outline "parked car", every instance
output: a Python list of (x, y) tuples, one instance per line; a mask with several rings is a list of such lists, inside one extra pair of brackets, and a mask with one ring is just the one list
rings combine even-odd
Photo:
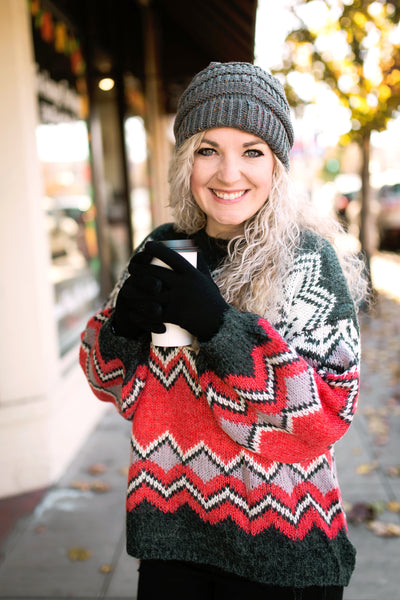
[[(345, 210), (345, 216), (347, 224), (347, 231), (358, 240), (360, 237), (361, 207), (361, 191), (357, 191), (352, 197)], [(380, 245), (380, 232), (377, 224), (378, 222), (380, 210), (380, 205), (377, 200), (375, 191), (371, 188), (370, 201), (369, 237), (370, 252), (374, 252)]]
[(350, 202), (359, 199), (360, 194), (360, 190), (347, 191), (349, 192), (340, 193), (340, 192), (336, 194), (333, 200), (333, 204), (336, 215), (343, 228), (347, 231), (350, 225), (348, 212)]
[(400, 249), (400, 182), (395, 184), (382, 186), (379, 190), (377, 196), (380, 207), (377, 223), (380, 236), (380, 247), (386, 249), (396, 250)]

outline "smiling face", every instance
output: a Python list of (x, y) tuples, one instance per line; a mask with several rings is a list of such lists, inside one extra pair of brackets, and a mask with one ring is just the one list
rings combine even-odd
[(265, 203), (271, 190), (274, 161), (273, 153), (263, 140), (252, 134), (232, 128), (217, 128), (206, 131), (200, 146), (195, 155), (191, 178), (191, 191), (198, 205), (207, 217), (206, 232), (213, 237), (229, 238), (243, 230), (244, 222), (254, 215)]

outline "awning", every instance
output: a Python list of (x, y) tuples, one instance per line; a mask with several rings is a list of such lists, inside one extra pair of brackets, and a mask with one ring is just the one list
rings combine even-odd
[(189, 0), (155, 0), (153, 4), (160, 29), (160, 68), (167, 96), (168, 108), (173, 113), (177, 98), (193, 75), (213, 61), (243, 61), (252, 62), (254, 58), (255, 21), (257, 4), (256, 0)]
[(159, 51), (159, 72), (165, 92), (165, 108), (167, 112), (174, 112), (177, 98), (194, 74), (213, 61), (254, 61), (254, 41), (257, 0), (43, 0), (51, 4), (75, 26), (83, 39), (91, 41), (92, 71), (100, 73), (109, 60), (111, 71), (116, 68), (123, 71), (130, 71), (143, 82), (145, 77), (144, 36), (144, 13), (150, 6), (153, 14)]

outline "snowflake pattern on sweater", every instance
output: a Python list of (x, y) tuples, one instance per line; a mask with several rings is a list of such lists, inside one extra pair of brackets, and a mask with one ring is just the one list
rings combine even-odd
[[(145, 339), (134, 341), (113, 335), (110, 318), (125, 274), (107, 303), (90, 321), (82, 337), (80, 360), (92, 390), (101, 400), (113, 402), (124, 417), (132, 421), (131, 456), (127, 495), (127, 551), (136, 557), (186, 560), (210, 565), (265, 583), (277, 585), (347, 585), (353, 568), (355, 551), (347, 537), (347, 528), (335, 468), (333, 445), (347, 431), (356, 407), (359, 382), (359, 333), (354, 309), (338, 260), (330, 244), (307, 232), (286, 282), (279, 320), (274, 325), (258, 315), (228, 309), (218, 334), (197, 348), (158, 348)], [(153, 232), (152, 239), (173, 237), (172, 226), (165, 226)], [(211, 242), (204, 233), (195, 239), (206, 255)]]

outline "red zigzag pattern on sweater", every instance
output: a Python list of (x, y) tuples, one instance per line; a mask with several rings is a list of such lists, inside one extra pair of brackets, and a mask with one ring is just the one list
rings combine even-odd
[[(133, 462), (130, 469), (128, 492), (128, 510), (132, 511), (145, 500), (164, 512), (175, 512), (180, 506), (189, 505), (203, 520), (212, 524), (230, 518), (247, 533), (257, 534), (273, 526), (292, 539), (302, 539), (315, 524), (332, 538), (346, 526), (330, 451), (312, 460), (291, 464), (275, 462), (240, 446), (222, 430), (217, 421), (210, 419), (210, 408), (205, 398), (219, 398), (218, 407), (231, 412), (231, 419), (251, 411), (230, 393), (221, 394), (221, 389), (208, 373), (204, 376), (208, 381), (206, 394), (202, 393), (195, 365), (193, 352), (188, 349), (160, 350), (152, 347), (148, 371), (142, 380), (146, 400), (138, 405), (133, 424), (132, 448)], [(257, 390), (268, 389), (265, 381), (250, 387), (248, 378), (235, 376), (235, 390), (240, 386), (259, 401)], [(316, 411), (320, 403), (315, 399), (310, 407), (300, 407), (301, 412)], [(134, 398), (138, 385), (140, 368), (130, 386)], [(180, 423), (193, 423), (192, 427), (183, 431)], [(164, 429), (168, 421), (175, 435)], [(282, 381), (277, 384), (282, 388), (281, 403), (285, 394)], [(267, 429), (277, 429), (274, 425), (266, 424)], [(231, 402), (238, 406), (232, 410)], [(186, 413), (182, 419), (181, 409)]]

